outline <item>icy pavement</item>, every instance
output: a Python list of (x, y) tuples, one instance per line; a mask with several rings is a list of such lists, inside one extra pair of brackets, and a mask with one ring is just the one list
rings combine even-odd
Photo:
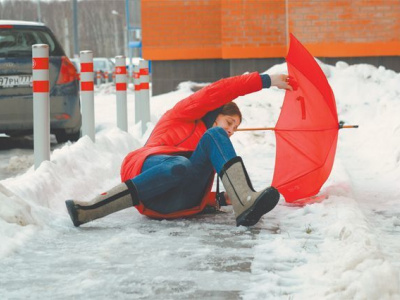
[[(2, 259), (0, 265), (0, 299), (7, 299), (166, 299), (397, 299), (399, 291), (399, 248), (390, 248), (390, 238), (399, 238), (399, 224), (386, 231), (390, 226), (381, 225), (387, 218), (377, 219), (365, 214), (357, 199), (363, 195), (348, 198), (353, 193), (342, 170), (339, 165), (336, 175), (329, 188), (329, 198), (320, 203), (301, 207), (290, 206), (282, 202), (254, 228), (237, 227), (230, 207), (224, 213), (199, 215), (193, 218), (168, 221), (156, 221), (141, 216), (129, 209), (74, 229), (66, 215), (57, 214), (44, 229), (36, 234), (13, 254)], [(389, 222), (398, 222), (397, 216), (393, 214)], [(376, 213), (383, 216), (392, 212)]]
[(126, 210), (78, 229), (68, 226), (69, 219), (55, 220), (50, 229), (42, 232), (13, 255), (2, 260), (0, 278), (0, 299), (40, 298), (45, 299), (69, 299), (73, 298), (104, 299), (239, 299), (242, 291), (246, 289), (251, 281), (251, 266), (254, 256), (254, 247), (259, 243), (258, 237), (261, 230), (266, 230), (271, 234), (276, 233), (276, 228), (264, 225), (249, 229), (234, 227), (234, 216), (230, 212), (213, 215), (202, 215), (192, 219), (171, 221), (155, 221), (144, 217), (132, 218), (132, 211)]
[(282, 199), (277, 207), (252, 228), (236, 227), (234, 217), (229, 207), (225, 213), (202, 215), (192, 218), (169, 221), (155, 221), (139, 215), (133, 208), (126, 210), (77, 228), (73, 227), (65, 211), (61, 210), (41, 209), (41, 215), (46, 225), (22, 226), (25, 231), (31, 231), (24, 240), (16, 236), (12, 240), (15, 244), (10, 253), (0, 260), (0, 299), (193, 299), (398, 299), (400, 277), (399, 220), (395, 202), (395, 188), (360, 169), (345, 169), (341, 160), (337, 159), (331, 178), (323, 192), (329, 196), (320, 203), (299, 207), (288, 205)]
[[(398, 214), (386, 204), (374, 205), (380, 192), (376, 185), (371, 184), (369, 191), (362, 188), (369, 177), (355, 171), (350, 176), (338, 159), (329, 182), (323, 193), (330, 195), (325, 201), (302, 207), (290, 206), (283, 201), (258, 224), (252, 228), (236, 227), (231, 207), (226, 209), (225, 213), (202, 215), (192, 218), (169, 221), (157, 221), (141, 216), (131, 208), (78, 228), (74, 228), (65, 212), (59, 213), (50, 210), (41, 214), (47, 214), (47, 224), (32, 234), (30, 239), (17, 247), (10, 255), (3, 257), (0, 263), (0, 299), (176, 299), (398, 299), (399, 293), (399, 231)], [(356, 176), (360, 186), (352, 187), (351, 176)], [(381, 199), (391, 199), (389, 191)]]
[[(131, 211), (127, 210), (78, 229), (68, 226), (69, 219), (64, 218), (54, 221), (50, 229), (43, 231), (13, 255), (1, 260), (0, 299), (19, 299), (32, 297), (34, 299), (66, 299), (70, 298), (107, 299), (112, 298), (123, 299), (239, 299), (247, 289), (260, 290), (255, 283), (268, 274), (278, 279), (270, 281), (268, 289), (274, 295), (290, 295), (293, 291), (291, 287), (293, 279), (284, 277), (295, 266), (303, 264), (303, 259), (274, 253), (273, 249), (281, 240), (289, 237), (288, 232), (282, 233), (274, 214), (260, 224), (250, 229), (233, 226), (234, 218), (231, 212), (214, 215), (203, 215), (186, 220), (166, 221), (155, 221), (142, 217), (132, 218)], [(312, 237), (312, 228), (300, 226), (290, 239), (295, 239), (300, 251), (314, 251), (321, 239)], [(268, 269), (262, 271), (252, 264), (257, 253), (263, 257), (258, 264)], [(272, 243), (268, 248), (262, 247), (267, 243)], [(278, 207), (277, 212), (283, 209)]]

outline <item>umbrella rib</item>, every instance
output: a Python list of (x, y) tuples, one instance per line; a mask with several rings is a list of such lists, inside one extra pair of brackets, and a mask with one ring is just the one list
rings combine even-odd
[(292, 128), (286, 129), (282, 129), (278, 128), (280, 129), (275, 128), (275, 131), (304, 131), (308, 132), (319, 131), (325, 131), (334, 130), (338, 130), (338, 126), (336, 129), (336, 127), (334, 128), (330, 128), (314, 129), (290, 129)]
[[(275, 187), (278, 188), (281, 186), (289, 184), (294, 181), (301, 177), (305, 176), (317, 170), (322, 168), (325, 164), (328, 156), (327, 154), (324, 160), (324, 163), (317, 167), (310, 170), (310, 171), (297, 176), (294, 178), (284, 183), (279, 186)], [(291, 143), (286, 139), (282, 137), (281, 138), (288, 142), (291, 146), (295, 146)], [(305, 152), (299, 151), (302, 154), (308, 158), (309, 158), (308, 156), (303, 153)], [(334, 144), (332, 141), (330, 149), (331, 148), (332, 148)], [(314, 163), (316, 162), (311, 159), (309, 160), (313, 161)]]
[[(306, 77), (308, 81), (312, 83), (312, 84), (318, 91), (320, 95), (324, 98), (323, 94), (318, 86), (317, 86), (307, 78), (309, 77), (307, 76), (301, 71), (291, 62), (290, 63), (292, 67), (293, 68), (304, 76), (305, 79)], [(330, 109), (329, 110), (330, 112), (335, 119), (337, 118), (337, 112), (338, 111), (334, 112)], [(317, 62), (315, 62), (318, 66), (320, 68)], [(322, 73), (324, 72), (321, 69)], [(333, 93), (332, 89), (330, 88), (332, 92)], [(336, 109), (336, 104), (335, 107)], [(315, 61), (315, 58), (314, 59)], [(329, 83), (328, 84), (329, 86)], [(304, 93), (304, 90), (303, 91)]]
[(323, 168), (321, 167), (317, 167), (313, 169), (308, 172), (305, 173), (298, 176), (297, 177), (290, 180), (286, 182), (281, 184), (281, 185), (277, 187), (275, 188), (280, 188), (278, 187), (289, 184), (294, 181), (301, 177), (305, 176), (317, 170), (318, 169)]
[(318, 163), (307, 155), (304, 151), (302, 151), (299, 149), (292, 143), (287, 139), (285, 137), (281, 136), (279, 136), (294, 148), (298, 150), (299, 153), (303, 155), (303, 156), (307, 158), (315, 164), (318, 165)]

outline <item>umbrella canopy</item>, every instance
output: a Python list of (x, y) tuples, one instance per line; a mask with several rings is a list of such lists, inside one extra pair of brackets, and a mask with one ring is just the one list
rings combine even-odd
[(272, 184), (284, 197), (287, 202), (291, 202), (316, 195), (330, 174), (333, 164), (336, 150), (339, 126), (335, 100), (333, 92), (323, 72), (314, 58), (298, 40), (291, 33), (290, 38), (290, 47), (286, 58), (290, 79), (296, 83), (295, 91), (287, 91), (279, 118), (275, 127), (276, 143), (276, 157), (274, 174)]

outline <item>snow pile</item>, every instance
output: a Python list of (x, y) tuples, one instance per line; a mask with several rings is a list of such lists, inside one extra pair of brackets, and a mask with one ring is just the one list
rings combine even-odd
[[(103, 189), (108, 189), (117, 184), (120, 165), (125, 155), (132, 149), (139, 147), (140, 143), (130, 135), (116, 129), (110, 129), (100, 132), (96, 137), (96, 143), (92, 142), (88, 137), (84, 137), (74, 144), (69, 143), (60, 149), (54, 150), (51, 156), (51, 161), (43, 163), (35, 172), (32, 166), (27, 172), (20, 176), (2, 181), (0, 188), (0, 221), (5, 224), (0, 227), (6, 234), (0, 236), (10, 238), (19, 234), (19, 230), (26, 231), (25, 227), (21, 227), (15, 225), (25, 226), (30, 225), (47, 226), (53, 222), (55, 215), (62, 214), (65, 206), (62, 199), (86, 199), (91, 198), (95, 189), (98, 194)], [(0, 255), (8, 253), (7, 242), (1, 241)], [(9, 168), (15, 168), (20, 160), (16, 157), (11, 157)], [(27, 160), (33, 162), (31, 157)]]
[[(339, 119), (349, 124), (359, 124), (359, 129), (340, 130), (337, 155), (332, 174), (320, 192), (327, 197), (316, 204), (299, 207), (288, 205), (283, 201), (253, 229), (229, 227), (218, 223), (210, 225), (189, 220), (154, 223), (131, 211), (129, 217), (135, 228), (124, 233), (134, 240), (140, 235), (140, 251), (151, 250), (162, 242), (170, 250), (153, 254), (174, 266), (179, 266), (175, 274), (180, 278), (186, 278), (185, 268), (197, 263), (187, 258), (193, 256), (204, 259), (219, 249), (201, 247), (200, 242), (208, 232), (218, 237), (213, 228), (222, 228), (225, 240), (248, 234), (257, 238), (251, 241), (240, 241), (251, 246), (253, 256), (245, 284), (234, 274), (223, 273), (233, 282), (224, 281), (224, 290), (240, 290), (240, 295), (247, 299), (296, 298), (305, 299), (397, 299), (400, 294), (400, 238), (400, 211), (398, 203), (400, 191), (397, 187), (400, 174), (400, 74), (384, 68), (361, 64), (352, 66), (340, 61), (334, 67), (320, 63), (336, 96)], [(0, 181), (0, 257), (9, 257), (25, 244), (30, 236), (37, 236), (47, 230), (64, 233), (72, 227), (64, 205), (64, 199), (79, 199), (88, 200), (118, 183), (121, 162), (127, 153), (143, 145), (160, 116), (177, 102), (189, 95), (200, 84), (185, 82), (175, 91), (151, 98), (151, 121), (145, 134), (141, 135), (141, 124), (134, 124), (133, 117), (129, 117), (129, 134), (115, 129), (115, 95), (107, 88), (96, 90), (96, 144), (86, 137), (73, 144), (69, 143), (53, 151), (50, 162), (44, 162), (36, 172), (31, 168), (23, 175)], [(271, 182), (274, 168), (275, 142), (273, 131), (237, 132), (232, 139), (238, 154), (243, 157), (255, 188), (261, 189)], [(272, 87), (236, 100), (243, 114), (242, 127), (273, 127), (278, 118), (283, 99), (284, 92)], [(142, 271), (154, 282), (163, 282), (157, 271), (160, 267), (155, 260), (146, 260), (147, 268)], [(197, 287), (204, 288), (206, 280), (220, 273), (208, 271), (204, 263), (196, 267), (205, 270)], [(15, 157), (10, 162), (10, 168), (17, 168), (21, 164), (32, 164), (31, 157)], [(106, 243), (105, 247), (123, 247), (129, 241), (120, 236)], [(286, 72), (286, 64), (279, 64), (266, 72), (271, 73)], [(134, 110), (133, 94), (129, 92), (128, 110)], [(157, 239), (151, 239), (142, 226), (149, 226)], [(243, 262), (250, 252), (241, 248), (246, 254), (235, 253)], [(171, 292), (171, 286), (161, 284), (161, 288)], [(185, 236), (185, 242), (191, 241), (186, 248), (180, 236)], [(154, 296), (149, 288), (147, 296)], [(175, 288), (182, 290), (182, 284)]]

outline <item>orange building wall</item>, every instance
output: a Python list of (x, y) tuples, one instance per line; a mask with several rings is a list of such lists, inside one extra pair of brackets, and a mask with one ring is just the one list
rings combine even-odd
[(143, 57), (147, 59), (167, 59), (218, 58), (221, 54), (221, 4), (219, 0), (193, 0), (189, 1), (175, 0), (167, 0), (163, 1), (155, 0), (142, 0), (142, 33)]
[(285, 0), (264, 0), (252, 1), (230, 0), (221, 0), (222, 37), (221, 44), (221, 58), (247, 58), (280, 57), (286, 50), (286, 43), (285, 36), (286, 32), (285, 21), (285, 4)]
[(214, 59), (257, 58), (284, 57), (287, 50), (288, 32), (292, 32), (310, 51), (314, 56), (327, 57), (356, 56), (400, 56), (400, 0), (394, 0), (271, 0), (142, 0), (142, 29), (143, 57), (150, 60)]
[(400, 0), (357, 0), (327, 1), (310, 0), (308, 1), (290, 1), (289, 8), (289, 28), (307, 47), (316, 56), (323, 56), (327, 57), (336, 56), (373, 56), (400, 55)]

